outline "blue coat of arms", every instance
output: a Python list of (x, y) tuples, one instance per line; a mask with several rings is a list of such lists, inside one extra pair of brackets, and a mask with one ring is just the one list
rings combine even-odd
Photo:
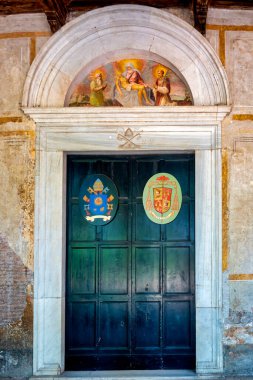
[(110, 178), (104, 175), (100, 174), (96, 174), (94, 175), (90, 175), (85, 178), (80, 189), (79, 200), (82, 215), (83, 215), (86, 221), (94, 225), (103, 225), (109, 223), (114, 217), (116, 213), (118, 206), (118, 196), (117, 189), (115, 185)]

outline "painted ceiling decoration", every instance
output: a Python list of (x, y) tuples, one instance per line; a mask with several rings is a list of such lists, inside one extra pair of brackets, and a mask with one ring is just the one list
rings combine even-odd
[(91, 175), (88, 175), (84, 180), (81, 186), (79, 196), (79, 202), (81, 213), (84, 219), (89, 223), (93, 225), (104, 225), (112, 221), (116, 214), (118, 207), (118, 192), (116, 187), (112, 180), (108, 177), (104, 175), (100, 174), (95, 174)]
[[(68, 21), (68, 15), (72, 12), (80, 12), (84, 13), (90, 10), (109, 5), (126, 4), (137, 4), (135, 1), (113, 0), (105, 1), (107, 0), (1, 0), (0, 5), (0, 15), (16, 14), (21, 13), (35, 13), (44, 12), (47, 17), (51, 29), (53, 33), (60, 29)], [(236, 8), (240, 9), (250, 7), (252, 7), (252, 0), (140, 0), (138, 4), (143, 5), (152, 6), (158, 8), (162, 8), (179, 7), (191, 10), (193, 12), (194, 24), (195, 28), (203, 34), (205, 33), (207, 13), (209, 7), (224, 8)]]
[[(65, 103), (66, 106), (82, 107), (91, 106), (119, 106), (124, 107), (147, 106), (164, 106), (191, 105), (193, 104), (190, 91), (188, 87), (178, 75), (171, 69), (157, 62), (145, 59), (128, 58), (121, 60), (112, 62), (96, 68), (83, 78), (83, 80), (75, 79), (68, 92)], [(79, 73), (78, 78), (81, 78)]]
[(157, 224), (167, 224), (173, 221), (177, 216), (179, 214), (182, 202), (182, 193), (180, 185), (178, 181), (172, 174), (166, 173), (157, 173), (149, 179), (145, 186), (143, 193), (143, 204), (147, 217), (152, 221)]

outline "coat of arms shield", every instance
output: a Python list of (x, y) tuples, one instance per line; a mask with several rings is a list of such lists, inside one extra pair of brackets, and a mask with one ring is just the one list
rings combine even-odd
[(94, 225), (103, 225), (109, 223), (113, 219), (116, 214), (118, 206), (118, 196), (117, 189), (115, 185), (110, 178), (102, 174), (96, 174), (94, 175), (90, 175), (85, 178), (80, 189), (79, 197), (79, 201), (81, 212), (85, 220), (90, 223)]
[(154, 207), (156, 211), (162, 214), (166, 213), (170, 208), (171, 204), (171, 200), (172, 190), (171, 188), (162, 187), (153, 188)]
[(172, 222), (177, 216), (180, 210), (182, 201), (182, 194), (180, 185), (176, 178), (172, 175), (168, 173), (158, 173), (151, 177), (146, 184), (143, 194), (143, 204), (146, 214), (150, 220), (158, 224), (166, 224)]

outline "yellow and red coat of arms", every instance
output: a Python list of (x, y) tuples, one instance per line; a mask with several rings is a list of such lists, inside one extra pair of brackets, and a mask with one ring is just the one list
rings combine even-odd
[(176, 178), (172, 175), (168, 173), (158, 173), (151, 177), (146, 184), (143, 194), (143, 205), (146, 213), (149, 219), (158, 224), (166, 224), (172, 222), (177, 216), (180, 210), (182, 202), (182, 193), (180, 185)]

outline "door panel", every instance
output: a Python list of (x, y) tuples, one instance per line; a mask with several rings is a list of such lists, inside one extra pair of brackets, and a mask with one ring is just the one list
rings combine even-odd
[(121, 160), (121, 161), (113, 163), (112, 171), (112, 179), (117, 182), (117, 188), (120, 195), (121, 199), (125, 198), (127, 199), (129, 195), (129, 188), (130, 184), (129, 180), (130, 176), (130, 169), (128, 160), (124, 161)]
[[(68, 156), (67, 265), (66, 313), (66, 370), (93, 370), (195, 368), (194, 239), (194, 156), (187, 154), (182, 155), (134, 156)], [(79, 210), (78, 197), (82, 181), (87, 175), (96, 173), (106, 175), (114, 181), (119, 193), (119, 205), (117, 213), (113, 221), (106, 225), (96, 227), (84, 221)], [(165, 225), (158, 225), (148, 219), (142, 204), (143, 189), (148, 179), (158, 172), (169, 172), (177, 178), (183, 190), (183, 201), (180, 213), (172, 223)]]
[(173, 222), (165, 225), (165, 229), (166, 239), (168, 241), (188, 241), (190, 238), (190, 228), (191, 230), (190, 215), (191, 210), (190, 207), (190, 203), (182, 203), (181, 209), (177, 217), (175, 218)]
[(136, 160), (133, 177), (134, 175), (134, 179), (135, 195), (134, 193), (135, 198), (141, 198), (143, 193), (144, 188), (148, 180), (154, 173), (154, 166), (156, 166), (156, 162), (154, 162), (151, 158), (147, 158), (144, 160), (140, 159)]
[(102, 302), (100, 308), (100, 312), (101, 314), (100, 325), (101, 347), (109, 349), (112, 348), (117, 348), (117, 350), (128, 349), (128, 302)]
[(129, 237), (128, 234), (128, 222), (129, 208), (127, 204), (120, 204), (117, 213), (115, 217), (110, 223), (103, 226), (102, 233), (102, 239), (104, 240), (127, 241)]
[[(71, 337), (71, 348), (80, 348), (84, 349), (88, 347), (93, 348), (95, 344), (95, 336), (94, 319), (96, 319), (96, 306), (94, 302), (76, 302), (72, 304), (71, 311), (71, 324), (72, 328)], [(74, 332), (78, 330), (78, 334)]]
[[(91, 248), (87, 247), (87, 248), (72, 248), (71, 272), (72, 276), (71, 277), (71, 288), (73, 293), (80, 294), (95, 294), (95, 282), (96, 256), (96, 252), (95, 248)], [(86, 269), (89, 274), (89, 277), (85, 275), (83, 268), (87, 268)]]
[(72, 240), (75, 241), (94, 241), (96, 236), (96, 231), (93, 226), (92, 226), (87, 223), (87, 227), (83, 228), (83, 218), (80, 212), (79, 205), (77, 199), (74, 199), (72, 205), (71, 215), (72, 225), (70, 226), (71, 230)]
[(161, 233), (161, 229), (160, 225), (154, 223), (149, 219), (147, 217), (142, 203), (137, 203), (135, 208), (134, 210), (135, 230), (133, 231), (135, 235), (134, 238), (137, 241), (159, 241), (160, 239)]
[(160, 247), (136, 247), (135, 252), (135, 269), (134, 267), (135, 275), (135, 294), (160, 294), (160, 280), (161, 282), (160, 273), (160, 260), (161, 262), (160, 253)]
[(135, 345), (134, 350), (137, 351), (149, 350), (160, 349), (160, 319), (161, 313), (160, 306), (160, 302), (152, 301), (147, 301), (145, 302), (135, 302), (135, 324), (134, 328), (135, 332)]
[(165, 280), (164, 278), (165, 286), (165, 293), (190, 293), (190, 254), (189, 247), (165, 247)]
[(189, 301), (173, 302), (175, 301), (166, 301), (164, 307), (164, 346), (177, 348), (182, 347), (189, 348), (191, 342), (189, 333), (190, 325), (190, 306)]
[(124, 247), (112, 247), (108, 246), (106, 247), (101, 247), (100, 256), (100, 294), (128, 294), (128, 248)]

